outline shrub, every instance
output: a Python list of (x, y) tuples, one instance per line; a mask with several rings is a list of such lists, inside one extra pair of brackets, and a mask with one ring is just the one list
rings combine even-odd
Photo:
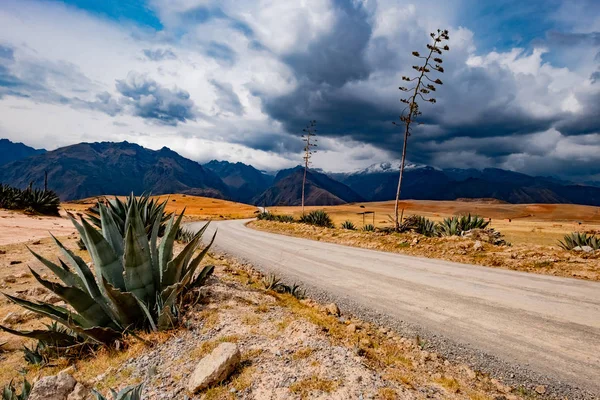
[(333, 228), (334, 224), (328, 214), (323, 210), (316, 210), (304, 215), (300, 219), (301, 223), (323, 227)]
[(362, 229), (363, 231), (370, 232), (374, 232), (375, 230), (375, 226), (372, 224), (366, 224)]
[(600, 239), (594, 235), (588, 235), (587, 233), (573, 232), (573, 233), (565, 235), (563, 241), (559, 241), (559, 246), (566, 250), (572, 250), (577, 247), (588, 246), (595, 250), (600, 250)]
[(341, 224), (341, 228), (343, 229), (352, 230), (356, 230), (356, 226), (351, 221), (347, 220)]
[(281, 281), (279, 277), (274, 274), (270, 274), (263, 278), (263, 285), (266, 290), (272, 290), (279, 293), (285, 293), (290, 294), (298, 299), (302, 299), (305, 298), (306, 291), (302, 289), (299, 285), (295, 283), (291, 285), (287, 285)]
[(257, 219), (260, 220), (274, 221), (281, 222), (289, 222), (287, 223), (295, 222), (293, 216), (289, 215), (279, 215), (273, 214), (269, 212), (262, 212), (257, 215)]
[(102, 230), (98, 231), (83, 217), (79, 222), (71, 217), (72, 222), (79, 232), (90, 254), (95, 274), (85, 262), (53, 237), (65, 261), (59, 259), (60, 266), (30, 250), (34, 257), (54, 273), (61, 283), (44, 279), (36, 271), (29, 269), (40, 284), (66, 301), (72, 309), (45, 303), (34, 302), (11, 295), (4, 294), (9, 300), (29, 310), (51, 319), (64, 326), (64, 330), (47, 329), (22, 332), (0, 326), (3, 331), (42, 341), (54, 347), (66, 349), (91, 344), (112, 344), (124, 334), (137, 329), (165, 330), (176, 325), (180, 319), (184, 299), (187, 293), (194, 288), (202, 285), (214, 270), (214, 266), (207, 266), (198, 273), (199, 265), (211, 246), (215, 237), (198, 255), (192, 257), (199, 246), (201, 237), (208, 225), (202, 228), (177, 256), (173, 258), (173, 249), (176, 233), (182, 221), (183, 212), (176, 218), (172, 216), (166, 228), (165, 236), (159, 244), (157, 240), (159, 227), (163, 212), (162, 207), (155, 221), (149, 241), (135, 201), (129, 209), (125, 224), (125, 236), (121, 235), (116, 222), (106, 206), (99, 204)]
[(31, 213), (36, 213), (44, 215), (48, 215), (59, 216), (60, 199), (54, 191), (35, 189), (30, 188), (23, 190), (0, 184), (0, 208), (19, 210), (24, 210)]
[(457, 216), (450, 218), (446, 218), (436, 226), (440, 236), (445, 236), (462, 235), (462, 233), (474, 229), (485, 229), (489, 225), (489, 221), (485, 221), (483, 218), (476, 215), (472, 217), (470, 213), (466, 216)]
[(422, 216), (416, 215), (412, 215), (404, 220), (400, 227), (400, 231), (404, 231), (411, 230), (415, 232), (429, 237), (437, 235), (437, 231), (436, 224), (428, 218)]

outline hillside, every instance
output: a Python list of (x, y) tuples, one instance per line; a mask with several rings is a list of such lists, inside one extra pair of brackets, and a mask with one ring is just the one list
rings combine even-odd
[[(307, 174), (305, 190), (305, 205), (338, 205), (353, 202), (361, 201), (364, 199), (347, 186), (331, 178), (324, 174), (314, 171), (309, 171)], [(261, 206), (282, 205), (301, 205), (302, 182), (304, 171), (300, 166), (292, 170), (288, 170), (283, 174), (278, 174), (273, 185), (258, 197), (254, 199), (254, 203)]]
[(273, 182), (273, 177), (264, 173), (249, 165), (239, 162), (235, 163), (213, 160), (208, 163), (204, 164), (203, 167), (210, 170), (220, 177), (228, 187), (232, 200), (238, 201), (246, 203), (250, 203), (252, 199), (264, 192)]
[(43, 149), (36, 149), (28, 146), (22, 143), (16, 143), (11, 141), (7, 139), (0, 139), (0, 166), (5, 165), (11, 162), (22, 159), (32, 156), (45, 153), (47, 151)]
[(107, 194), (124, 195), (133, 192), (137, 194), (148, 191), (154, 194), (175, 193), (186, 193), (211, 197), (225, 198), (229, 196), (228, 188), (219, 177), (196, 162), (190, 160), (165, 147), (156, 152), (128, 142), (115, 143), (109, 142), (100, 143), (82, 143), (57, 149), (43, 154), (13, 162), (3, 167), (0, 173), (0, 182), (19, 187), (25, 187), (32, 181), (35, 187), (43, 186), (44, 171), (48, 172), (49, 187), (58, 193), (62, 200), (71, 200)]
[[(596, 206), (600, 205), (600, 188), (591, 186), (578, 185), (548, 177), (535, 177), (516, 172), (493, 168), (480, 170), (472, 169), (455, 169), (441, 170), (428, 166), (419, 166), (411, 165), (405, 172), (402, 189), (401, 199), (430, 200), (454, 200), (460, 198), (493, 198), (515, 204), (536, 203), (569, 203)], [(336, 178), (366, 199), (372, 201), (380, 201), (391, 200), (395, 198), (398, 179), (398, 168), (375, 168), (371, 166), (364, 170), (348, 174), (334, 174)]]

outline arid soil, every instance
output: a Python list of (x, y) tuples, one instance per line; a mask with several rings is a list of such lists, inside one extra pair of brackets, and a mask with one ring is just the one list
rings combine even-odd
[[(169, 194), (171, 195), (152, 196), (162, 202), (167, 200), (166, 212), (172, 212), (179, 213), (185, 209), (185, 214), (188, 220), (210, 220), (251, 218), (256, 215), (257, 209), (255, 206), (224, 200), (181, 194)], [(100, 198), (114, 198), (114, 196), (101, 196), (61, 204), (63, 210), (79, 213), (85, 213), (89, 207), (94, 206)], [(125, 197), (120, 198), (125, 200)]]
[[(408, 200), (400, 202), (400, 208), (404, 210), (404, 217), (415, 214), (422, 215), (436, 221), (455, 215), (479, 215), (487, 219), (491, 219), (491, 227), (502, 232), (511, 243), (518, 244), (543, 245), (553, 245), (566, 234), (575, 231), (600, 231), (600, 207), (585, 206), (569, 204), (509, 204), (496, 201), (441, 201)], [(359, 227), (363, 226), (363, 212), (374, 212), (364, 216), (365, 223), (372, 223), (377, 227), (391, 226), (389, 216), (394, 214), (394, 202), (382, 202), (358, 203), (338, 206), (318, 207), (307, 207), (306, 212), (316, 209), (323, 209), (330, 214), (335, 224), (339, 225), (345, 220), (349, 220)], [(289, 214), (299, 218), (301, 214), (301, 207), (268, 207), (269, 211), (278, 214)]]
[(292, 236), (365, 248), (440, 259), (464, 263), (536, 273), (598, 281), (600, 277), (600, 252), (588, 253), (565, 251), (555, 245), (514, 244), (510, 246), (497, 246), (482, 242), (478, 249), (473, 239), (458, 237), (429, 238), (415, 233), (391, 234), (324, 228), (297, 223), (284, 223), (269, 221), (251, 221), (248, 226), (257, 229)]
[[(229, 380), (191, 398), (218, 399), (240, 398), (247, 399), (357, 398), (406, 399), (420, 398), (463, 399), (523, 398), (529, 392), (522, 388), (511, 388), (489, 376), (473, 371), (466, 366), (450, 362), (433, 353), (421, 350), (422, 343), (416, 338), (403, 338), (385, 328), (362, 322), (341, 310), (341, 316), (334, 315), (324, 305), (264, 290), (261, 275), (250, 267), (214, 254), (207, 261), (216, 265), (216, 274), (199, 293), (198, 302), (188, 314), (181, 329), (169, 332), (141, 334), (146, 343), (128, 337), (121, 350), (101, 350), (95, 354), (72, 361), (58, 359), (43, 367), (27, 366), (20, 349), (23, 344), (32, 345), (30, 341), (0, 332), (0, 343), (7, 342), (0, 352), (0, 386), (19, 376), (18, 371), (24, 369), (29, 379), (52, 374), (72, 365), (71, 371), (77, 380), (104, 390), (145, 381), (145, 398), (152, 399), (186, 398), (185, 384), (196, 363), (220, 342), (236, 342), (242, 351), (243, 363)], [(25, 243), (47, 257), (53, 258), (57, 251), (49, 238), (0, 245), (0, 291), (38, 299), (55, 300), (36, 283), (28, 272), (28, 265), (43, 273), (47, 273), (26, 250)], [(0, 298), (0, 315), (6, 325), (21, 329), (40, 327), (46, 322)], [(71, 249), (76, 249), (76, 234), (59, 238)], [(85, 251), (77, 251), (82, 257), (89, 259)]]
[(0, 210), (0, 245), (16, 243), (48, 237), (49, 231), (56, 236), (63, 236), (74, 232), (75, 229), (69, 220), (65, 218), (50, 217), (42, 216), (29, 216), (17, 211)]

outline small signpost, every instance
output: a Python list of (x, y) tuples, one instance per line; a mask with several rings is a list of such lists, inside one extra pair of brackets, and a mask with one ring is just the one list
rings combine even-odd
[(357, 213), (358, 215), (362, 215), (363, 225), (364, 228), (365, 224), (365, 215), (368, 214), (372, 214), (372, 223), (374, 227), (375, 225), (375, 212), (373, 211), (364, 211), (366, 212)]

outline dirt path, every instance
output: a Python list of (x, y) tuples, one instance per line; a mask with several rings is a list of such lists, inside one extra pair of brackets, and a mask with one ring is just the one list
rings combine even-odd
[(20, 212), (12, 211), (0, 210), (0, 245), (4, 245), (24, 242), (48, 237), (50, 232), (56, 236), (61, 236), (68, 235), (76, 231), (72, 224), (67, 218), (38, 216), (29, 216)]
[(222, 250), (321, 291), (357, 313), (370, 314), (372, 318), (400, 325), (405, 329), (415, 329), (425, 334), (432, 346), (458, 358), (465, 358), (476, 367), (517, 379), (533, 379), (554, 387), (565, 395), (580, 397), (584, 391), (590, 396), (600, 394), (600, 283), (523, 273), (374, 251), (278, 235), (252, 230), (244, 226), (245, 221), (221, 221), (212, 224), (212, 229), (219, 228), (216, 244)]

